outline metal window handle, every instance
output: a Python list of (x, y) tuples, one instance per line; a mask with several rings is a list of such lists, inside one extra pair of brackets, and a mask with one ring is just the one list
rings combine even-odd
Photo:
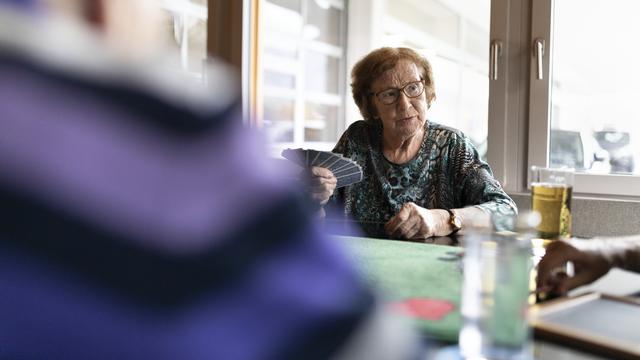
[(498, 80), (498, 59), (502, 53), (502, 42), (498, 40), (492, 40), (490, 47), (490, 72), (489, 76), (491, 80)]
[(543, 77), (543, 59), (545, 51), (545, 43), (544, 39), (537, 38), (534, 42), (534, 56), (536, 57), (537, 69), (537, 79), (542, 81)]

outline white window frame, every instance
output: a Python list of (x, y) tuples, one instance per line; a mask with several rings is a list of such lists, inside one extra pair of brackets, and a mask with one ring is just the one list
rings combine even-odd
[(492, 0), (491, 7), (491, 19), (490, 42), (497, 42), (501, 44), (501, 50), (497, 59), (497, 79), (489, 79), (489, 114), (487, 159), (494, 172), (494, 176), (508, 193), (520, 193), (526, 191), (527, 168), (526, 164), (528, 127), (527, 99), (528, 93), (526, 89), (528, 74), (529, 53), (526, 49), (530, 25), (529, 0)]
[[(529, 52), (533, 54), (533, 44), (536, 39), (544, 39), (545, 47), (543, 59), (543, 80), (537, 80), (537, 64), (532, 54), (530, 63), (529, 80), (529, 139), (527, 166), (549, 166), (550, 103), (551, 81), (552, 77), (550, 60), (553, 59), (553, 10), (554, 0), (536, 0), (532, 2), (530, 47)], [(611, 174), (597, 174), (575, 173), (574, 193), (594, 195), (605, 195), (617, 197), (640, 197), (640, 176)]]

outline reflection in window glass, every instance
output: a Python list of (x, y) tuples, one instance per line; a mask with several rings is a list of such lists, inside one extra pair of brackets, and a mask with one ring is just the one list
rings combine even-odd
[(436, 99), (428, 113), (428, 118), (432, 121), (452, 126), (454, 126), (451, 122), (447, 122), (446, 119), (457, 119), (460, 110), (459, 101), (461, 100), (458, 94), (461, 94), (462, 90), (460, 87), (461, 83), (461, 75), (457, 62), (441, 57), (430, 55), (432, 54), (422, 52), (430, 61), (433, 69), (436, 92)]
[(308, 40), (316, 40), (339, 46), (341, 42), (341, 10), (331, 7), (329, 1), (323, 0), (314, 0), (308, 2), (309, 6), (308, 11), (308, 23), (305, 28), (305, 35)]
[[(346, 38), (344, 1), (338, 0), (301, 0), (295, 1), (273, 0), (261, 0), (262, 14), (261, 62), (262, 82), (261, 87), (265, 96), (263, 112), (263, 128), (276, 147), (311, 147), (327, 150), (331, 149), (344, 127), (344, 105), (342, 100), (345, 90), (345, 61), (344, 57)], [(305, 145), (306, 142), (314, 142), (314, 145)]]
[(301, 0), (269, 0), (269, 2), (282, 8), (291, 10), (296, 12), (300, 12), (301, 4)]
[(472, 22), (465, 22), (466, 29), (465, 33), (466, 39), (463, 43), (464, 51), (467, 53), (472, 54), (478, 59), (489, 59), (489, 46), (487, 46), (487, 39), (488, 41), (486, 30)]
[[(576, 168), (591, 172), (603, 172), (629, 174), (639, 172), (637, 162), (640, 156), (640, 134), (635, 123), (640, 116), (640, 109), (637, 105), (640, 94), (640, 73), (637, 69), (640, 58), (640, 48), (633, 46), (640, 31), (640, 24), (637, 20), (637, 15), (640, 10), (640, 2), (632, 0), (556, 0), (554, 10), (551, 108), (550, 161), (552, 166), (577, 164)], [(581, 146), (574, 145), (579, 140), (569, 140), (559, 134), (571, 133), (580, 138)], [(594, 46), (598, 46), (598, 51), (594, 51)]]
[(298, 52), (300, 41), (300, 34), (303, 28), (303, 16), (299, 11), (299, 9), (295, 10), (283, 6), (276, 1), (264, 1), (263, 11), (264, 23), (262, 29), (262, 35), (263, 51), (270, 54), (280, 57), (292, 58), (294, 59), (298, 57)]
[(305, 55), (305, 89), (309, 91), (319, 92), (338, 93), (340, 76), (339, 72), (340, 68), (340, 62), (337, 58), (312, 51), (307, 51)]
[(460, 101), (459, 112), (457, 116), (459, 120), (459, 128), (468, 135), (484, 159), (487, 149), (488, 121), (487, 116), (489, 96), (489, 90), (487, 82), (487, 74), (481, 71), (468, 67), (463, 67), (461, 74), (461, 84), (460, 93), (456, 94)]
[(265, 50), (264, 48), (265, 53), (279, 57), (286, 58), (296, 58), (298, 54), (297, 50), (295, 47), (291, 46), (268, 46), (270, 47), (265, 46)]
[[(444, 2), (436, 0), (415, 1), (407, 0), (387, 0), (387, 21), (393, 19), (401, 22), (406, 26), (417, 30), (439, 41), (451, 46), (460, 46), (459, 40), (460, 24), (462, 18), (460, 13), (444, 4)], [(478, 18), (483, 20), (484, 14), (479, 12)], [(474, 0), (466, 0), (461, 3), (468, 3)]]
[(339, 106), (334, 106), (324, 105), (307, 102), (305, 105), (305, 138), (307, 141), (326, 142), (332, 142), (336, 141), (335, 136), (337, 128)]
[(578, 170), (585, 170), (585, 165), (584, 148), (581, 134), (577, 131), (557, 130), (552, 130), (550, 134), (551, 152), (550, 163), (551, 167), (569, 167)]
[(404, 46), (414, 48), (427, 57), (433, 67), (437, 98), (428, 114), (429, 120), (461, 130), (469, 137), (478, 149), (482, 158), (486, 158), (488, 123), (488, 55), (490, 16), (490, 0), (462, 0), (458, 1), (426, 0), (422, 1), (402, 0), (387, 1), (383, 27), (384, 35), (380, 46)]
[(264, 126), (268, 129), (267, 134), (270, 140), (276, 142), (288, 142), (293, 141), (293, 124), (295, 108), (295, 104), (293, 100), (282, 99), (270, 97), (264, 97)]
[(264, 73), (264, 82), (265, 86), (270, 86), (288, 88), (293, 88), (295, 85), (295, 76), (290, 74), (285, 74), (280, 72), (265, 70)]

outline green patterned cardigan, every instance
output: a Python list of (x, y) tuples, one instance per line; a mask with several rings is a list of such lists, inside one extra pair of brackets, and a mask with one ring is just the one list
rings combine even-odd
[(411, 202), (428, 209), (450, 209), (475, 206), (492, 215), (494, 219), (511, 218), (518, 213), (516, 205), (503, 190), (498, 182), (493, 176), (489, 165), (480, 159), (477, 151), (469, 139), (460, 131), (435, 123), (427, 121), (424, 126), (426, 134), (416, 157), (408, 162), (400, 165), (389, 162), (382, 154), (382, 125), (372, 124), (361, 120), (354, 123), (345, 131), (333, 150), (357, 162), (363, 169), (364, 181), (336, 190), (331, 198), (329, 208), (339, 208), (339, 213), (358, 221), (367, 235), (373, 237), (385, 237), (383, 225), (400, 210), (405, 203)]

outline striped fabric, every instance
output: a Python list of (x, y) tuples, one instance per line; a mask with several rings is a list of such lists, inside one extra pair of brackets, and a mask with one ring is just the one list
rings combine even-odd
[(373, 297), (335, 245), (318, 232), (300, 198), (264, 164), (260, 139), (242, 128), (237, 103), (230, 102), (200, 107), (165, 97), (171, 88), (134, 86), (124, 77), (93, 76), (91, 72), (75, 72), (45, 61), (36, 50), (4, 46), (0, 40), (0, 267), (0, 359), (322, 359), (347, 353), (355, 359), (364, 345), (402, 344), (388, 358), (403, 358), (409, 353), (403, 331), (382, 335), (379, 330), (383, 325)]
[(0, 5), (5, 6), (10, 6), (19, 7), (25, 9), (33, 8), (38, 5), (41, 1), (42, 0), (0, 0)]

